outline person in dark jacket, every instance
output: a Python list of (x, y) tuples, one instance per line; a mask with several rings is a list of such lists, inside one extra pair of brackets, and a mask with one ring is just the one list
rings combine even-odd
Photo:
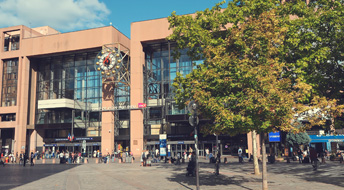
[(34, 166), (33, 159), (34, 159), (34, 155), (32, 151), (31, 153), (30, 158), (30, 166)]
[(312, 165), (315, 171), (316, 170), (317, 170), (318, 165), (317, 160), (318, 162), (317, 158), (317, 154), (316, 150), (312, 147), (310, 149), (310, 156), (309, 156), (311, 160)]
[(23, 166), (24, 168), (26, 164), (26, 160), (28, 159), (27, 153), (24, 153), (23, 158)]

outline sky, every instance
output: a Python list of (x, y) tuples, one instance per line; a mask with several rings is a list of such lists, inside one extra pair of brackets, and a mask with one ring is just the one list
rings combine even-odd
[(223, 0), (175, 0), (171, 1), (163, 0), (0, 0), (0, 28), (20, 25), (24, 25), (31, 28), (43, 26), (49, 26), (63, 33), (68, 32), (106, 26), (111, 24), (128, 37), (130, 38), (130, 24), (133, 22), (168, 17), (174, 10), (179, 15), (188, 14), (204, 10), (207, 8), (211, 8), (217, 3)]

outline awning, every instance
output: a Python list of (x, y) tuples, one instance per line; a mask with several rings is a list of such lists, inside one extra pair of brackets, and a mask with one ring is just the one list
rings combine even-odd
[(344, 142), (344, 135), (335, 135), (337, 136), (331, 135), (325, 135), (327, 136), (321, 135), (309, 135), (311, 139), (311, 143), (316, 143), (333, 142)]

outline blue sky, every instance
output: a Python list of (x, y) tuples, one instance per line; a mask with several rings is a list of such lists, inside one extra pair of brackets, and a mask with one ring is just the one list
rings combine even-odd
[(61, 32), (67, 32), (92, 28), (109, 25), (110, 23), (127, 36), (130, 37), (130, 24), (134, 22), (159, 18), (168, 17), (174, 10), (179, 14), (187, 14), (213, 7), (217, 3), (222, 0), (176, 0), (172, 1), (160, 0), (0, 0), (0, 28), (18, 25), (25, 25), (31, 28), (48, 25)]

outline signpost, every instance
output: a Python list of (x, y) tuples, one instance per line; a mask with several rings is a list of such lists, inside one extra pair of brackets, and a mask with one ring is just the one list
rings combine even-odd
[(270, 132), (269, 135), (269, 142), (280, 142), (280, 132)]

